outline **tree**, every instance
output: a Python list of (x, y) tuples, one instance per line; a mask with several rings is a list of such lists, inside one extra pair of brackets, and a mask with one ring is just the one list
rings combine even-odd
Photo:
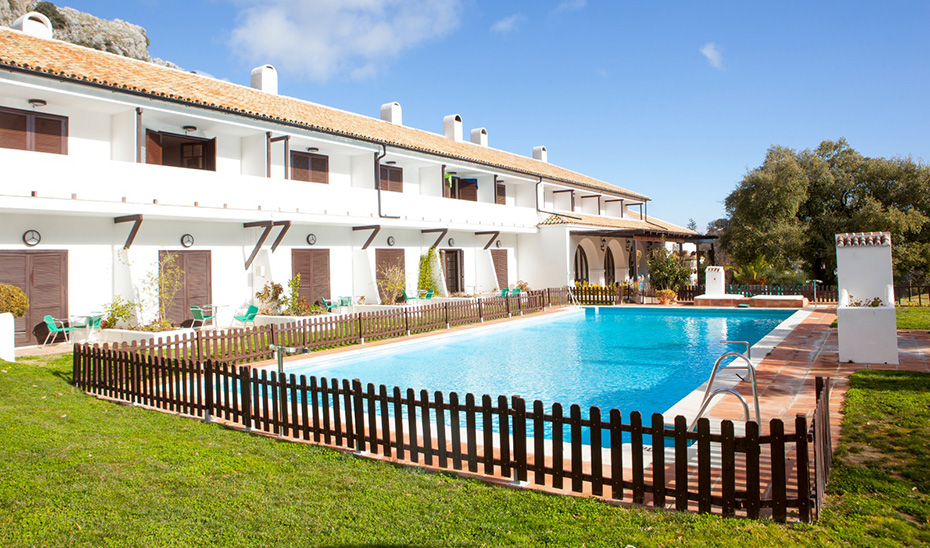
[(695, 232), (699, 231), (698, 230), (698, 226), (694, 219), (693, 218), (689, 218), (686, 228)]
[(650, 283), (654, 289), (659, 290), (669, 289), (675, 291), (690, 281), (691, 267), (663, 245), (652, 251), (648, 263)]
[(824, 141), (817, 148), (797, 152), (788, 148), (775, 146), (769, 149), (762, 166), (750, 171), (725, 201), (728, 216), (724, 223), (719, 221), (721, 243), (737, 267), (745, 267), (763, 260), (769, 264), (775, 281), (791, 279), (813, 278), (835, 283), (835, 233), (888, 230), (892, 235), (895, 280), (926, 283), (930, 267), (930, 167), (915, 163), (911, 158), (867, 158), (855, 151), (843, 138), (838, 141)]

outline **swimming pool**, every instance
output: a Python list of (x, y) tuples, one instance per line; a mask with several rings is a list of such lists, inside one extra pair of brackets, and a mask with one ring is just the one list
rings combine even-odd
[(286, 373), (329, 378), (359, 379), (363, 382), (419, 390), (512, 396), (519, 395), (529, 403), (538, 399), (549, 409), (553, 403), (578, 404), (585, 410), (593, 405), (604, 410), (617, 408), (625, 415), (636, 409), (646, 417), (666, 410), (707, 380), (714, 362), (724, 351), (741, 348), (722, 345), (721, 340), (743, 340), (755, 344), (795, 312), (788, 310), (689, 310), (604, 307), (590, 308), (392, 345), (384, 349), (349, 353), (345, 356), (316, 358), (288, 366)]

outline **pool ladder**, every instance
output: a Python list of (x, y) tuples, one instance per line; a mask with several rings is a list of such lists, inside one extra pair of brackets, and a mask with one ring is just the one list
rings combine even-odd
[(727, 370), (745, 369), (748, 373), (751, 384), (756, 422), (761, 425), (761, 418), (755, 368), (750, 358), (750, 345), (748, 341), (729, 341), (723, 340), (722, 344), (741, 344), (746, 346), (746, 354), (734, 351), (729, 351), (723, 354), (716, 360), (705, 390), (700, 409), (690, 425), (688, 430), (694, 430), (698, 421), (703, 415), (711, 402), (717, 395), (728, 394), (734, 395), (742, 404), (744, 411), (744, 419), (749, 422), (750, 418), (749, 406), (742, 394), (731, 388), (719, 388), (714, 391), (713, 386), (722, 361), (727, 358), (734, 357), (744, 361), (746, 365), (733, 365), (727, 366)]

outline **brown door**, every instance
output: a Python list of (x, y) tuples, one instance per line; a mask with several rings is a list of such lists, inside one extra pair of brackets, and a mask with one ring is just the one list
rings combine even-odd
[(175, 256), (175, 264), (181, 269), (181, 288), (175, 295), (168, 308), (168, 317), (173, 324), (180, 325), (186, 320), (192, 320), (190, 306), (214, 304), (212, 300), (211, 251), (159, 251), (159, 264), (163, 265), (169, 255)]
[(462, 250), (444, 250), (441, 252), (444, 272), (446, 279), (446, 284), (449, 294), (458, 293), (464, 290), (463, 278), (462, 257), (463, 253)]
[(509, 287), (507, 252), (507, 249), (496, 249), (491, 251), (492, 259), (499, 287), (501, 289)]
[(56, 318), (68, 318), (68, 251), (0, 251), (0, 283), (4, 283), (14, 285), (24, 290), (29, 300), (30, 306), (25, 316), (14, 320), (15, 338), (15, 345), (19, 346), (45, 342), (37, 339), (33, 334), (34, 326), (42, 324), (44, 315), (50, 315)]
[(305, 298), (308, 304), (319, 304), (322, 298), (331, 299), (330, 280), (330, 251), (326, 249), (313, 250), (303, 249), (292, 249), (292, 274), (295, 278), (299, 273), (301, 280), (301, 285), (298, 293), (300, 297)]
[(381, 283), (384, 279), (384, 270), (395, 265), (399, 267), (401, 271), (405, 273), (405, 255), (403, 249), (376, 249), (376, 278), (380, 299), (384, 301), (385, 297), (381, 288)]

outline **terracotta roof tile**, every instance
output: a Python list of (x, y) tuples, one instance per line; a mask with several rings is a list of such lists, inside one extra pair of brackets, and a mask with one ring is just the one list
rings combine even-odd
[(519, 155), (466, 142), (455, 142), (440, 135), (292, 98), (269, 94), (247, 87), (55, 40), (36, 38), (11, 29), (0, 29), (0, 65), (120, 90), (272, 120), (299, 127), (377, 143), (507, 170), (564, 183), (581, 188), (639, 199), (648, 199), (644, 195), (550, 164)]

